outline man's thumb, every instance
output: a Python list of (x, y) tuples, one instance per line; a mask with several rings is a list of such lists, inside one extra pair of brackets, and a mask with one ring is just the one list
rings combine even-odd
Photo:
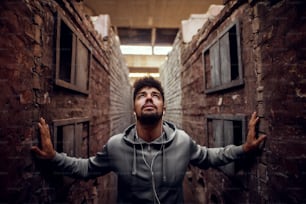
[(43, 157), (44, 155), (44, 154), (37, 146), (33, 146), (32, 148), (31, 146), (31, 151), (35, 152), (38, 157)]

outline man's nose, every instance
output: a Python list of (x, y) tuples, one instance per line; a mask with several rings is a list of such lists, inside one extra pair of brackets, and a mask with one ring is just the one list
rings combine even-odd
[(147, 94), (146, 96), (146, 100), (151, 100), (152, 102), (152, 95), (151, 94)]

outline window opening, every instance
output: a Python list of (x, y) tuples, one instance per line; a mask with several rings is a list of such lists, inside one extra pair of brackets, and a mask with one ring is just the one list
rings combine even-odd
[(243, 85), (243, 78), (241, 62), (240, 45), (240, 36), (238, 22), (236, 22), (228, 28), (216, 38), (216, 40), (203, 51), (203, 61), (204, 69), (205, 93), (212, 93), (218, 91), (225, 90), (234, 87), (238, 86)]
[[(237, 145), (241, 145), (245, 141), (246, 127), (246, 115), (207, 115), (207, 136), (210, 141), (209, 146), (214, 147), (223, 147), (232, 144)], [(241, 169), (241, 165), (238, 161), (230, 163), (224, 166), (219, 167), (224, 173), (230, 176), (234, 175)]]
[(59, 78), (67, 82), (71, 82), (71, 70), (72, 52), (73, 35), (72, 32), (69, 28), (65, 23), (61, 22), (61, 29), (60, 48), (60, 61)]
[(89, 74), (91, 58), (91, 52), (88, 45), (88, 42), (77, 33), (73, 28), (66, 18), (58, 14), (57, 32), (56, 53), (56, 77), (55, 81), (56, 85), (62, 87), (83, 93), (88, 94), (89, 90)]
[(71, 118), (67, 119), (53, 120), (54, 128), (54, 145), (55, 149), (59, 152), (64, 152), (68, 154), (70, 156), (80, 157), (85, 155), (89, 156), (89, 134), (90, 136), (89, 127), (89, 118), (85, 117), (86, 118)]

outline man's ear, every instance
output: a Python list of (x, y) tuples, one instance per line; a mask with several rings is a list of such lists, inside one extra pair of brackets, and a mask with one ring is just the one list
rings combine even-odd
[(167, 107), (163, 107), (163, 116), (165, 114), (166, 108)]

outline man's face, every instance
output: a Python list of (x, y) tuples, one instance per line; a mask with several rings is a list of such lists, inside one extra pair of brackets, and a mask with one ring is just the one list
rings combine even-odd
[(164, 109), (164, 104), (161, 93), (155, 88), (151, 87), (144, 87), (137, 93), (135, 98), (134, 105), (134, 110), (136, 114), (137, 120), (142, 123), (148, 125), (152, 125), (158, 122), (162, 117)]

